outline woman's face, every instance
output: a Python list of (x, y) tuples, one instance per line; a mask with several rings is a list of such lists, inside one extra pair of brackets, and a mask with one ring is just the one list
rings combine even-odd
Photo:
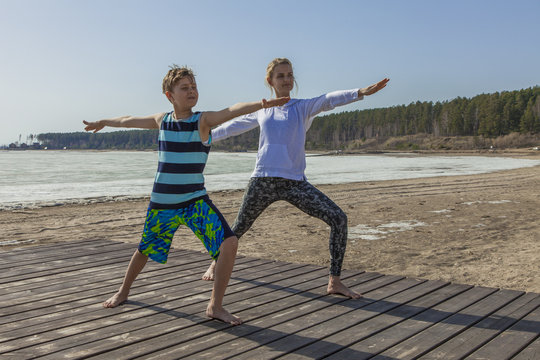
[(280, 64), (275, 67), (271, 78), (267, 78), (269, 85), (272, 86), (276, 93), (277, 97), (289, 96), (294, 86), (294, 76), (293, 71), (291, 65), (287, 64)]

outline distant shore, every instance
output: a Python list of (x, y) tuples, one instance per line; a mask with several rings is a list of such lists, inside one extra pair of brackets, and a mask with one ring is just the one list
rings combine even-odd
[[(311, 146), (307, 143), (308, 151), (314, 153), (352, 153), (356, 154), (369, 153), (406, 152), (447, 153), (453, 152), (481, 154), (485, 153), (530, 152), (538, 152), (540, 148), (540, 134), (522, 134), (516, 132), (495, 137), (469, 136), (436, 136), (431, 134), (419, 133), (411, 135), (397, 136), (375, 137), (352, 140), (334, 145), (328, 144), (323, 148)], [(24, 144), (18, 145), (14, 143), (10, 144), (11, 149), (6, 145), (0, 146), (1, 150), (41, 150), (48, 146), (50, 150), (99, 151), (157, 151), (157, 144), (143, 146), (126, 143), (129, 139), (124, 139), (120, 143), (114, 143), (119, 148), (98, 149), (96, 144), (88, 149), (79, 148), (75, 145), (59, 144), (55, 145), (35, 143), (31, 145)], [(213, 144), (214, 151), (235, 152), (256, 151), (257, 142), (255, 138), (253, 141), (242, 140), (232, 143), (228, 139)], [(148, 130), (127, 130), (134, 132), (145, 132)], [(123, 149), (126, 145), (131, 149)], [(118, 132), (125, 134), (126, 130)], [(238, 137), (241, 139), (245, 134)]]
[[(317, 186), (347, 212), (349, 225), (349, 238), (344, 268), (432, 279), (492, 287), (507, 288), (540, 293), (540, 226), (538, 189), (540, 189), (540, 166), (475, 175), (364, 182)], [(140, 239), (148, 198), (109, 202), (100, 202), (82, 205), (69, 205), (31, 209), (0, 211), (0, 225), (3, 231), (0, 241), (0, 251), (49, 243), (87, 239), (105, 239), (133, 243), (134, 250)], [(328, 266), (328, 225), (308, 216), (284, 202), (278, 202), (269, 207), (240, 241), (239, 255)], [(211, 197), (230, 223), (234, 221), (244, 190), (229, 190), (210, 193)], [(173, 246), (201, 251), (203, 246), (187, 229), (177, 231)], [(510, 156), (540, 158), (535, 154), (514, 154)]]
[[(438, 150), (433, 149), (411, 150), (387, 149), (365, 149), (343, 150), (306, 150), (307, 154), (335, 156), (336, 155), (351, 155), (374, 154), (393, 154), (397, 153), (404, 154), (413, 154), (436, 155), (446, 156), (451, 155), (491, 156), (514, 156), (524, 158), (540, 159), (540, 147), (528, 147), (526, 148), (516, 148), (500, 149), (496, 148), (490, 149), (460, 149)], [(13, 149), (7, 148), (0, 148), (0, 151), (10, 152), (11, 151), (66, 151), (89, 152), (109, 152), (113, 151), (128, 152), (155, 152), (158, 150), (152, 149), (47, 149), (17, 148)], [(213, 149), (214, 152), (247, 153), (256, 153), (258, 150), (252, 150), (232, 151), (221, 149)]]

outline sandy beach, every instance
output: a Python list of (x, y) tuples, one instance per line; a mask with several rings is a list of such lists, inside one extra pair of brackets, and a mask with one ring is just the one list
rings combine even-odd
[[(476, 175), (369, 182), (317, 186), (348, 213), (349, 240), (343, 269), (354, 269), (492, 287), (513, 289), (540, 293), (540, 166)], [(87, 239), (105, 239), (132, 243), (135, 249), (142, 230), (148, 199), (4, 211), (0, 211), (0, 224), (2, 231), (0, 251), (5, 252), (18, 247)], [(326, 266), (329, 262), (328, 247), (329, 227), (324, 223), (308, 216), (285, 202), (278, 202), (269, 207), (240, 241), (239, 255)], [(240, 204), (243, 190), (211, 192), (210, 196), (232, 225)], [(172, 247), (203, 251), (202, 245), (186, 228), (178, 230)], [(201, 275), (207, 269), (201, 266)]]

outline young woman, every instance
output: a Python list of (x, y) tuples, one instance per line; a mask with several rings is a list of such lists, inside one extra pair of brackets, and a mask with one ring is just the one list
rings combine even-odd
[[(232, 120), (212, 130), (212, 140), (216, 141), (240, 134), (259, 126), (260, 130), (259, 146), (255, 168), (244, 195), (243, 201), (232, 229), (239, 238), (246, 232), (261, 213), (272, 203), (279, 200), (285, 200), (311, 216), (317, 217), (327, 223), (331, 228), (329, 245), (331, 261), (329, 281), (327, 290), (329, 294), (340, 294), (353, 298), (358, 298), (362, 295), (352, 291), (341, 282), (340, 277), (347, 239), (347, 218), (345, 213), (330, 199), (307, 181), (304, 173), (306, 165), (305, 156), (305, 135), (316, 115), (324, 111), (359, 100), (364, 96), (373, 94), (385, 87), (389, 80), (385, 79), (366, 88), (332, 92), (312, 99), (292, 99), (285, 105), (261, 110)], [(276, 58), (267, 66), (266, 81), (277, 97), (289, 97), (295, 83), (291, 61), (285, 58)], [(203, 280), (214, 280), (215, 260), (203, 276)]]

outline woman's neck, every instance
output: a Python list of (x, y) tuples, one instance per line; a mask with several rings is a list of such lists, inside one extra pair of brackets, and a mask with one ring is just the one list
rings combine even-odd
[(274, 90), (276, 94), (276, 98), (284, 97), (288, 97), (290, 96), (290, 92), (288, 92), (278, 93), (274, 88)]

